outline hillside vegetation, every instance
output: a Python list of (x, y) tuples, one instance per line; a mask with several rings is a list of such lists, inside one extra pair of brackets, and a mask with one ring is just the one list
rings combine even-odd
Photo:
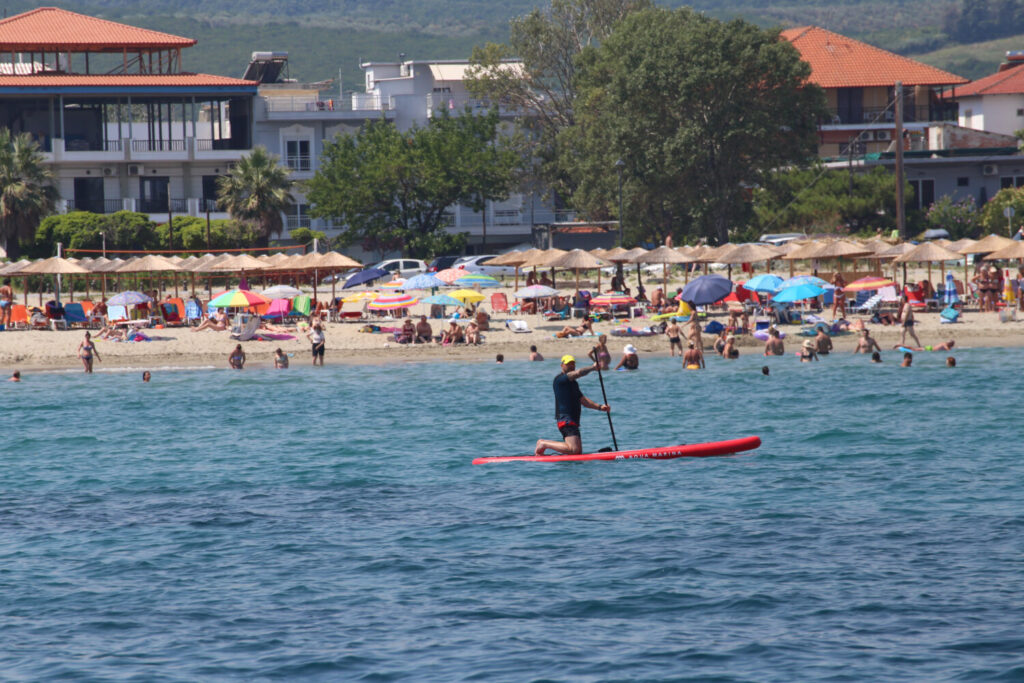
[[(341, 76), (345, 89), (361, 89), (362, 77), (359, 60), (397, 59), (399, 52), (420, 59), (467, 58), (475, 44), (506, 39), (508, 20), (545, 4), (546, 0), (263, 0), (80, 0), (53, 3), (77, 12), (196, 38), (200, 43), (186, 53), (186, 68), (231, 76), (240, 76), (253, 50), (286, 50), (290, 53), (291, 75), (300, 80), (314, 81)], [(948, 34), (970, 36), (989, 27), (1013, 5), (1024, 19), (1024, 0), (784, 0), (778, 3), (747, 0), (661, 0), (658, 4), (668, 6), (687, 5), (721, 19), (740, 17), (763, 26), (787, 27), (814, 24), (889, 49), (971, 78), (993, 72), (1006, 49), (1024, 48), (1024, 44), (1012, 37), (983, 43), (955, 44)], [(37, 3), (14, 0), (6, 4), (8, 15), (38, 7)]]

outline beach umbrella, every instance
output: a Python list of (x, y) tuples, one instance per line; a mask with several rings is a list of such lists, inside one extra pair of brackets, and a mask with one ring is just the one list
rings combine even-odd
[(533, 285), (514, 291), (513, 296), (517, 298), (534, 298), (552, 296), (559, 294), (558, 290), (542, 285)]
[(781, 303), (799, 301), (818, 297), (825, 291), (822, 287), (811, 284), (802, 284), (784, 288), (772, 297), (773, 301)]
[(141, 292), (131, 290), (127, 290), (114, 295), (107, 301), (108, 305), (123, 306), (127, 306), (136, 305), (144, 303), (149, 303), (153, 301), (151, 297)]
[(663, 284), (667, 289), (667, 272), (669, 265), (673, 265), (691, 263), (695, 263), (697, 259), (682, 252), (662, 244), (657, 248), (635, 257), (634, 261), (638, 263), (653, 264), (663, 264)]
[(931, 279), (931, 262), (940, 262), (942, 276), (944, 280), (945, 270), (945, 261), (959, 261), (962, 255), (932, 242), (926, 242), (916, 246), (898, 257), (893, 261), (897, 263), (918, 262), (927, 262), (927, 276), (929, 283)]
[(60, 275), (89, 274), (89, 270), (65, 258), (59, 257), (52, 257), (34, 262), (20, 270), (19, 275), (42, 274), (51, 274), (57, 276), (56, 298), (59, 303), (60, 299)]
[(398, 278), (381, 285), (381, 288), (386, 289), (393, 290), (402, 289), (406, 289), (406, 280), (403, 278)]
[(548, 266), (554, 269), (573, 270), (575, 274), (576, 290), (578, 293), (580, 287), (579, 280), (581, 270), (586, 270), (597, 269), (598, 275), (597, 289), (600, 290), (600, 268), (610, 262), (596, 256), (591, 253), (581, 249), (573, 249), (549, 261)]
[(431, 273), (422, 273), (409, 278), (405, 281), (404, 290), (433, 289), (447, 285), (445, 281), (441, 280)]
[(438, 294), (420, 299), (419, 303), (446, 306), (462, 306), (463, 302), (446, 294)]
[(537, 252), (538, 254), (540, 250), (534, 248), (523, 251), (512, 251), (508, 252), (488, 261), (485, 265), (495, 265), (512, 266), (515, 268), (514, 281), (514, 289), (518, 289), (518, 278), (520, 267)]
[(467, 274), (466, 270), (459, 268), (449, 268), (435, 273), (435, 277), (443, 281), (447, 285), (452, 283), (459, 278)]
[(219, 308), (230, 307), (245, 307), (270, 303), (267, 298), (253, 291), (236, 288), (225, 292), (212, 299), (208, 305)]
[(759, 292), (775, 292), (784, 280), (779, 276), (769, 273), (765, 273), (753, 277), (744, 284), (744, 287), (749, 290)]
[(391, 310), (411, 307), (418, 302), (417, 298), (406, 293), (400, 292), (396, 292), (379, 296), (368, 304), (368, 309), (373, 310)]
[(460, 289), (450, 293), (450, 296), (465, 303), (476, 303), (485, 299), (486, 297), (481, 293), (474, 290), (466, 289)]
[(987, 255), (984, 260), (1005, 260), (1024, 259), (1024, 241), (1012, 241), (1012, 245), (1004, 247)]
[(490, 276), (483, 274), (469, 273), (455, 280), (452, 284), (461, 287), (472, 287), (476, 286), (487, 287), (500, 287), (501, 283), (496, 279)]
[(590, 305), (601, 307), (605, 306), (628, 305), (636, 304), (636, 299), (631, 296), (621, 293), (607, 293), (593, 297), (590, 301)]
[(804, 285), (813, 285), (825, 289), (835, 288), (834, 286), (822, 279), (815, 276), (807, 275), (792, 277), (784, 281), (779, 287), (777, 291), (792, 287)]
[(732, 291), (732, 281), (718, 274), (710, 274), (697, 277), (685, 286), (682, 292), (677, 298), (693, 305), (705, 305), (712, 304), (722, 299)]
[(268, 299), (272, 300), (285, 299), (290, 299), (301, 295), (302, 291), (289, 285), (279, 284), (264, 290), (261, 294)]
[(371, 291), (363, 291), (354, 293), (342, 299), (342, 303), (354, 303), (365, 300), (372, 300), (381, 295), (377, 292)]
[(752, 263), (763, 261), (771, 261), (779, 258), (779, 251), (772, 247), (759, 244), (746, 243), (737, 245), (722, 255), (717, 257), (715, 260), (720, 262), (729, 264)]
[(992, 233), (980, 240), (958, 250), (960, 254), (964, 255), (994, 252), (998, 250), (1012, 245), (1014, 240), (993, 234)]
[(888, 278), (876, 276), (868, 276), (857, 280), (845, 286), (843, 291), (854, 292), (877, 290), (883, 287), (891, 286), (895, 286), (896, 282)]
[(390, 275), (390, 272), (377, 268), (370, 268), (364, 270), (358, 271), (347, 278), (342, 288), (345, 289), (357, 286)]

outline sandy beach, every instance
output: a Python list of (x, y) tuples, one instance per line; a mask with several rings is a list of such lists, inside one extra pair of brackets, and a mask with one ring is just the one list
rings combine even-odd
[[(492, 314), (491, 329), (485, 333), (485, 341), (479, 346), (402, 345), (389, 341), (390, 334), (360, 332), (366, 323), (326, 323), (326, 363), (395, 363), (425, 361), (493, 361), (500, 352), (508, 362), (527, 360), (530, 346), (535, 344), (548, 361), (556, 361), (563, 354), (585, 355), (596, 341), (594, 337), (559, 339), (553, 335), (571, 321), (545, 321), (541, 315)], [(184, 326), (145, 330), (155, 341), (132, 343), (95, 340), (101, 359), (95, 369), (151, 368), (208, 366), (227, 367), (227, 356), (237, 343), (225, 332), (206, 331), (194, 332)], [(82, 366), (75, 352), (84, 335), (84, 329), (71, 330), (0, 331), (0, 365), (5, 371), (77, 368)], [(957, 324), (941, 324), (938, 312), (917, 313), (916, 333), (924, 345), (934, 345), (953, 338), (959, 348), (1024, 346), (1024, 312), (1017, 321), (1001, 323), (998, 314), (968, 309)], [(241, 342), (248, 359), (247, 367), (272, 366), (276, 347), (294, 355), (293, 364), (310, 363), (310, 344), (302, 333), (290, 340)], [(624, 344), (633, 343), (644, 356), (669, 354), (669, 345), (664, 335), (644, 337), (608, 337), (614, 364), (618, 362)], [(867, 316), (849, 315), (848, 320), (863, 319), (884, 351), (890, 349), (900, 341), (901, 327), (871, 324)], [(761, 354), (764, 343), (743, 334), (738, 339), (742, 354)], [(802, 339), (799, 325), (784, 325), (780, 329), (788, 335), (787, 351), (796, 351)], [(832, 338), (837, 351), (853, 351), (858, 335), (846, 334)], [(503, 326), (507, 318), (525, 320), (533, 332), (525, 334), (513, 333)], [(607, 333), (621, 322), (596, 322), (596, 333)], [(729, 316), (723, 311), (712, 312), (709, 319), (726, 322)], [(628, 323), (635, 327), (645, 327), (652, 321), (638, 317)], [(376, 324), (400, 327), (402, 320), (381, 320)], [(438, 335), (446, 321), (429, 320)], [(713, 335), (703, 335), (707, 353)], [(510, 287), (485, 292), (504, 291), (512, 302)]]

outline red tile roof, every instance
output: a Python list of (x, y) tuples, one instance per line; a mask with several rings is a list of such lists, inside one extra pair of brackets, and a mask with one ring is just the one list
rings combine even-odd
[(810, 81), (824, 88), (893, 86), (898, 80), (905, 86), (924, 85), (931, 86), (950, 85), (968, 83), (967, 79), (827, 30), (812, 25), (782, 31), (781, 36), (793, 44), (813, 70)]
[(0, 75), (0, 89), (11, 88), (57, 88), (80, 87), (113, 88), (178, 87), (216, 87), (227, 86), (258, 88), (259, 82), (206, 74), (180, 73), (178, 74), (131, 74), (97, 75), (44, 74), (26, 75)]
[(180, 48), (195, 45), (195, 40), (91, 17), (55, 7), (44, 7), (0, 20), (0, 53), (42, 51), (68, 51), (72, 52), (150, 48)]
[(956, 97), (988, 95), (1024, 94), (1024, 69), (1020, 65), (998, 72), (972, 82), (956, 90)]

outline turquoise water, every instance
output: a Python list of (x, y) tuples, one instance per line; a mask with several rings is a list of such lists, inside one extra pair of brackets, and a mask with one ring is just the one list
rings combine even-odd
[[(677, 360), (644, 358), (639, 372), (605, 376), (620, 446), (627, 448), (760, 434), (765, 444), (752, 455), (698, 460), (470, 466), (476, 455), (526, 453), (537, 436), (555, 437), (550, 385), (556, 363), (481, 363), (270, 369), (156, 371), (151, 385), (142, 384), (137, 373), (27, 373), (25, 382), (0, 389), (4, 426), (0, 491), (0, 678), (42, 680), (646, 680), (786, 681), (805, 680), (1024, 680), (1024, 508), (1020, 410), (1022, 350), (959, 350), (957, 369), (942, 368), (945, 353), (917, 354), (914, 368), (900, 369), (895, 351), (879, 367), (846, 353), (801, 366), (793, 356), (770, 359), (771, 377), (759, 374), (765, 359), (749, 355), (732, 362), (713, 359), (707, 372), (681, 372)], [(583, 444), (594, 449), (610, 443), (605, 416), (586, 411)], [(582, 379), (585, 393), (599, 399), (598, 377)]]

